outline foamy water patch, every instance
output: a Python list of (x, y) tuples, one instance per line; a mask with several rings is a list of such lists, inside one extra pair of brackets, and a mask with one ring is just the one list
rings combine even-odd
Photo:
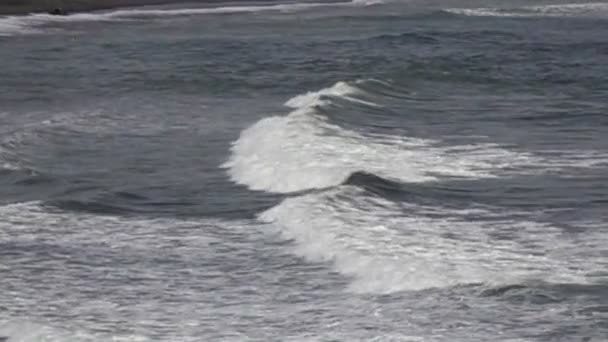
[[(418, 207), (413, 204), (403, 205), (372, 196), (355, 187), (344, 186), (329, 191), (286, 199), (279, 205), (261, 214), (259, 219), (276, 227), (284, 237), (295, 242), (295, 254), (316, 262), (331, 262), (337, 271), (353, 279), (349, 290), (361, 293), (381, 293), (478, 283), (493, 285), (525, 281), (530, 279), (561, 283), (587, 283), (594, 280), (593, 274), (606, 266), (601, 254), (601, 243), (592, 244), (591, 240), (606, 241), (606, 237), (599, 232), (590, 235), (572, 236), (547, 223), (509, 219), (506, 212), (498, 215), (486, 209), (476, 208), (477, 221), (468, 216), (440, 208)], [(590, 243), (581, 245), (581, 239)]]
[(232, 154), (223, 167), (227, 168), (232, 180), (252, 189), (283, 193), (334, 186), (340, 184), (351, 174), (358, 171), (373, 173), (386, 178), (409, 182), (420, 182), (436, 180), (442, 176), (474, 178), (493, 177), (501, 170), (534, 163), (534, 157), (528, 154), (511, 151), (492, 144), (482, 144), (442, 147), (435, 140), (382, 135), (371, 138), (330, 123), (327, 118), (318, 114), (318, 109), (330, 103), (333, 97), (353, 102), (359, 105), (379, 107), (380, 105), (358, 98), (364, 92), (356, 85), (360, 82), (338, 82), (332, 87), (296, 96), (285, 103), (293, 110), (286, 116), (276, 116), (265, 118), (241, 132), (239, 139), (233, 143)]

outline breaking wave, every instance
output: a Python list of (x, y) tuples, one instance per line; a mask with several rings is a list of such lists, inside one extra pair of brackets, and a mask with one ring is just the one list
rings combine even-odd
[(435, 140), (382, 135), (372, 138), (342, 128), (332, 123), (320, 113), (320, 109), (331, 104), (332, 100), (342, 100), (370, 107), (381, 106), (360, 97), (366, 93), (361, 87), (366, 81), (340, 82), (328, 88), (294, 97), (284, 104), (293, 110), (286, 116), (276, 116), (265, 118), (242, 132), (238, 140), (233, 144), (231, 157), (224, 165), (233, 181), (247, 186), (251, 189), (282, 193), (325, 188), (340, 184), (354, 172), (362, 171), (405, 182), (420, 182), (437, 180), (441, 176), (473, 178), (493, 177), (502, 170), (520, 165), (531, 163), (533, 158), (529, 155), (510, 151), (493, 144), (483, 144), (440, 147)]

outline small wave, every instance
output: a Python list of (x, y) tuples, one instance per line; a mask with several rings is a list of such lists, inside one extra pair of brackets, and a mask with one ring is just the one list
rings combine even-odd
[(445, 9), (444, 11), (449, 13), (458, 15), (475, 16), (502, 17), (552, 17), (575, 16), (604, 16), (608, 15), (608, 3), (581, 3), (553, 5), (527, 6), (516, 8), (455, 8)]
[(483, 144), (442, 147), (437, 146), (437, 141), (404, 137), (382, 135), (372, 138), (342, 128), (328, 122), (327, 118), (319, 114), (319, 109), (330, 104), (332, 100), (350, 101), (360, 105), (377, 107), (381, 105), (360, 98), (366, 93), (362, 86), (366, 81), (340, 82), (331, 87), (297, 96), (287, 101), (285, 105), (293, 109), (286, 117), (274, 116), (263, 119), (242, 132), (238, 140), (233, 143), (231, 156), (224, 166), (234, 182), (245, 185), (251, 189), (282, 193), (324, 188), (341, 184), (348, 176), (357, 171), (372, 173), (384, 178), (408, 182), (420, 182), (437, 180), (441, 176), (463, 177), (470, 178), (494, 177), (497, 171), (519, 165), (531, 163), (532, 157), (526, 154), (513, 152), (491, 144)]
[(588, 283), (595, 280), (591, 274), (606, 267), (601, 254), (606, 237), (600, 233), (574, 237), (562, 235), (561, 230), (546, 223), (508, 219), (503, 209), (495, 208), (500, 215), (489, 209), (473, 208), (475, 220), (465, 211), (438, 207), (420, 206), (413, 203), (397, 203), (375, 196), (355, 186), (345, 185), (331, 190), (285, 199), (281, 204), (260, 214), (259, 219), (276, 227), (284, 237), (295, 242), (295, 254), (316, 262), (331, 262), (337, 271), (352, 278), (351, 291), (363, 293), (388, 293), (397, 291), (456, 286), (464, 284), (487, 284), (491, 286), (518, 283), (536, 279), (557, 283)]

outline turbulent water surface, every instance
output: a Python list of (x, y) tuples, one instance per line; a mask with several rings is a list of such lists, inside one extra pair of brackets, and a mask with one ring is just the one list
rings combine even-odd
[(40, 14), (0, 18), (0, 341), (608, 341), (608, 3), (509, 1), (417, 1), (406, 2), (270, 3), (135, 8), (57, 17)]

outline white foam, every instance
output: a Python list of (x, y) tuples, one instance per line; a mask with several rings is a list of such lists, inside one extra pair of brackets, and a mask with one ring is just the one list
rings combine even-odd
[(252, 189), (283, 193), (317, 188), (324, 188), (340, 184), (353, 172), (364, 171), (388, 178), (409, 182), (435, 181), (438, 175), (477, 178), (495, 176), (495, 172), (509, 167), (530, 163), (532, 157), (526, 154), (513, 152), (491, 144), (467, 145), (451, 147), (437, 147), (437, 141), (405, 137), (381, 136), (370, 138), (329, 123), (325, 118), (317, 115), (317, 108), (328, 104), (333, 96), (360, 104), (379, 106), (357, 98), (363, 91), (357, 87), (357, 83), (339, 82), (332, 87), (297, 96), (287, 101), (286, 106), (295, 109), (286, 116), (276, 116), (265, 118), (243, 131), (237, 141), (233, 143), (231, 157), (224, 165), (233, 181), (246, 185)]
[(587, 15), (598, 16), (603, 16), (608, 15), (608, 3), (595, 2), (593, 3), (581, 3), (567, 4), (549, 5), (527, 6), (516, 8), (455, 8), (445, 9), (445, 11), (450, 13), (469, 16), (482, 16), (505, 17), (551, 17), (574, 16), (583, 16)]
[(275, 226), (285, 238), (295, 240), (296, 246), (294, 253), (312, 261), (331, 261), (337, 271), (354, 279), (349, 290), (364, 293), (387, 293), (404, 290), (413, 290), (473, 283), (500, 284), (522, 281), (530, 278), (558, 282), (590, 282), (586, 275), (607, 267), (600, 252), (607, 237), (601, 233), (574, 237), (567, 236), (559, 229), (540, 222), (508, 220), (503, 209), (501, 217), (485, 209), (476, 208), (477, 222), (459, 212), (440, 208), (418, 207), (412, 204), (401, 205), (379, 198), (371, 197), (353, 186), (343, 186), (329, 191), (286, 199), (279, 205), (261, 214), (259, 219)]

